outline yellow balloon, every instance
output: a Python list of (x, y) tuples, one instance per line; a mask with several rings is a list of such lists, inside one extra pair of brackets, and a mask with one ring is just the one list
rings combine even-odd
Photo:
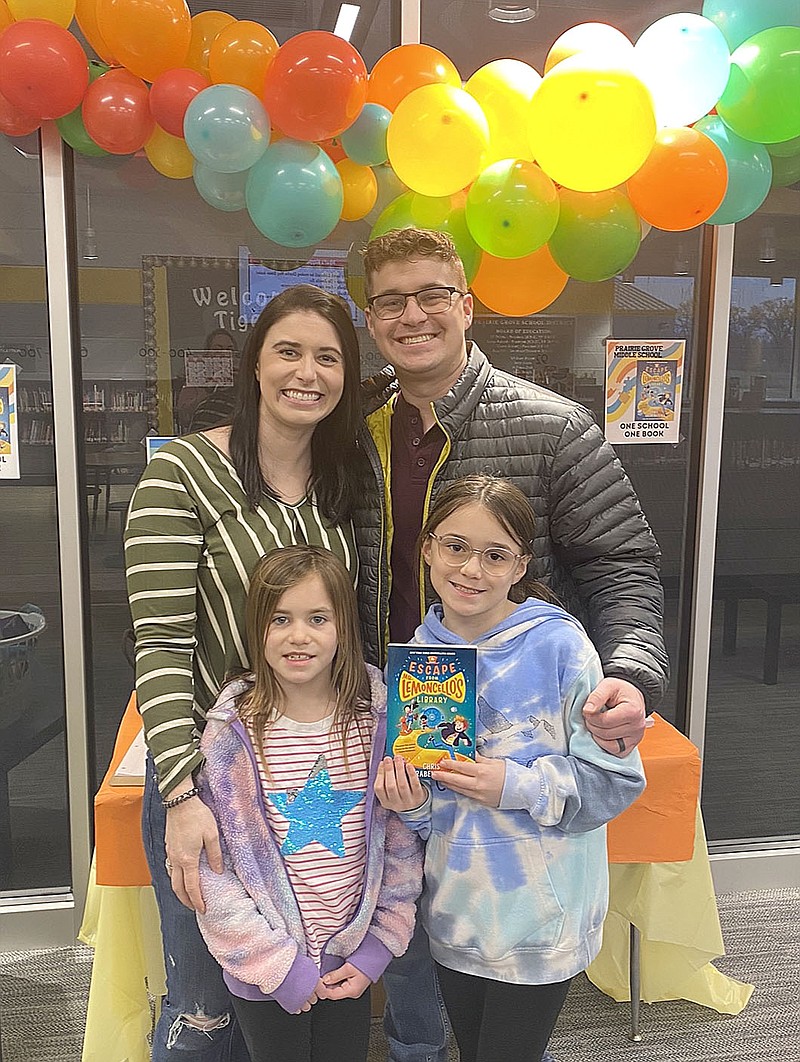
[(486, 166), (504, 159), (523, 159), (529, 161), (533, 159), (527, 134), (527, 121), (529, 104), (542, 79), (538, 72), (527, 64), (515, 59), (500, 59), (489, 63), (480, 68), (465, 84), (465, 90), (478, 101), (489, 123), (490, 145), (485, 161)]
[(467, 186), (481, 172), (489, 145), (489, 125), (477, 100), (464, 90), (450, 85), (435, 84), (421, 87), (413, 91), (398, 104), (388, 128), (387, 145), (389, 160), (398, 178), (411, 189), (425, 195), (438, 197), (452, 194)]
[(152, 166), (159, 172), (170, 179), (185, 179), (191, 177), (193, 172), (194, 159), (183, 139), (173, 136), (156, 124), (154, 132), (144, 146), (145, 153)]
[(553, 181), (573, 190), (590, 192), (606, 190), (624, 182), (646, 161), (655, 139), (656, 123), (652, 99), (646, 86), (626, 66), (590, 53), (580, 53), (563, 60), (544, 77), (530, 104), (528, 128), (531, 149), (538, 164)]
[[(67, 28), (75, 15), (76, 0), (6, 0), (11, 16), (17, 21), (25, 19), (45, 19)], [(0, 26), (3, 20), (0, 16)]]
[(622, 32), (605, 23), (590, 22), (575, 26), (566, 31), (552, 45), (546, 59), (544, 70), (546, 74), (561, 61), (581, 52), (594, 52), (602, 55), (607, 59), (613, 57), (618, 59), (624, 56), (633, 57), (633, 44)]
[(341, 219), (347, 221), (353, 221), (361, 219), (372, 209), (377, 199), (377, 180), (371, 168), (367, 166), (358, 164), (347, 158), (335, 163), (342, 182), (344, 198), (341, 214)]

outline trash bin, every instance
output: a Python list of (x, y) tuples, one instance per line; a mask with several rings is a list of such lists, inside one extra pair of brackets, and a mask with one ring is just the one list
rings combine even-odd
[(5, 725), (12, 719), (24, 713), (30, 701), (30, 655), (36, 645), (39, 636), (46, 627), (45, 616), (37, 606), (26, 604), (18, 610), (0, 610), (0, 725)]

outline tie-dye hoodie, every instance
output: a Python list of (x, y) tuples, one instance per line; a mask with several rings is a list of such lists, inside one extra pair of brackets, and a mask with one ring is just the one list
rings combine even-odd
[[(589, 693), (603, 677), (599, 657), (580, 624), (561, 608), (529, 598), (507, 620), (478, 638), (478, 719), (476, 749), (483, 756), (505, 758), (506, 774), (499, 808), (491, 809), (433, 782), (432, 794), (424, 806), (402, 817), (426, 839), (425, 882), (420, 908), (434, 958), (447, 968), (496, 980), (529, 984), (560, 982), (585, 969), (599, 951), (608, 893), (605, 823), (623, 811), (642, 792), (645, 782), (638, 751), (621, 760), (603, 751), (593, 741), (583, 721), (581, 709)], [(458, 644), (463, 641), (443, 626), (441, 605), (434, 605), (414, 635), (417, 644)]]
[(318, 966), (308, 957), (300, 911), (277, 843), (267, 821), (262, 788), (253, 749), (236, 712), (236, 698), (251, 684), (245, 679), (230, 681), (209, 713), (200, 746), (206, 760), (200, 779), (202, 797), (217, 819), (224, 862), (223, 874), (212, 872), (203, 851), (200, 863), (200, 881), (206, 909), (197, 919), (209, 949), (222, 966), (224, 978), (232, 994), (252, 1000), (274, 999), (288, 1012), (296, 1012), (309, 999), (321, 975), (336, 969), (347, 961), (375, 982), (393, 957), (405, 952), (414, 928), (416, 900), (421, 889), (422, 859), (420, 840), (394, 814), (382, 808), (374, 795), (375, 772), (384, 752), (386, 729), (386, 693), (379, 670), (368, 665), (374, 726), (366, 801), (367, 852), (362, 896), (350, 923), (327, 940)]

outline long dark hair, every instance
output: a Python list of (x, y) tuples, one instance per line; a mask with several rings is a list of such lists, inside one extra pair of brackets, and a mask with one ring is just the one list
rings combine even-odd
[(247, 337), (237, 378), (235, 404), (231, 425), (230, 454), (253, 510), (259, 505), (264, 494), (277, 498), (275, 492), (264, 479), (259, 459), (258, 437), (260, 390), (256, 374), (260, 354), (267, 332), (282, 319), (295, 312), (313, 312), (329, 322), (335, 330), (341, 342), (344, 362), (344, 390), (338, 405), (314, 430), (311, 445), (312, 471), (309, 487), (325, 517), (333, 521), (350, 518), (359, 490), (359, 482), (354, 473), (357, 460), (356, 437), (361, 418), (360, 391), (360, 363), (358, 341), (347, 303), (340, 297), (308, 283), (288, 288), (274, 297), (264, 308)]
[(258, 753), (265, 764), (263, 740), (265, 731), (282, 715), (284, 696), (280, 683), (266, 660), (264, 648), (266, 634), (284, 593), (308, 577), (315, 575), (321, 580), (333, 607), (338, 646), (331, 670), (331, 683), (336, 694), (333, 724), (341, 739), (346, 767), (348, 735), (354, 726), (363, 740), (360, 724), (370, 713), (370, 685), (363, 655), (356, 598), (351, 576), (335, 555), (321, 547), (300, 545), (273, 550), (260, 561), (252, 573), (246, 608), (246, 639), (254, 686), (237, 702), (238, 715), (253, 728)]
[[(438, 495), (421, 530), (417, 545), (417, 564), (420, 565), (422, 548), (427, 538), (441, 523), (460, 509), (468, 505), (478, 505), (491, 514), (525, 553), (532, 559), (535, 534), (535, 514), (526, 496), (510, 481), (485, 474), (472, 474), (448, 485)], [(525, 574), (510, 590), (509, 599), (518, 603), (531, 596), (555, 604), (560, 604), (557, 597), (543, 583)]]

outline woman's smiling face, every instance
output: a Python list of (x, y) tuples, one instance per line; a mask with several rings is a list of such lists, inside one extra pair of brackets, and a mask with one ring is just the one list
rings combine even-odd
[(260, 389), (260, 416), (267, 424), (292, 429), (312, 429), (333, 411), (342, 397), (344, 386), (344, 360), (341, 340), (332, 324), (314, 311), (296, 311), (283, 317), (267, 331), (260, 351), (256, 373)]

